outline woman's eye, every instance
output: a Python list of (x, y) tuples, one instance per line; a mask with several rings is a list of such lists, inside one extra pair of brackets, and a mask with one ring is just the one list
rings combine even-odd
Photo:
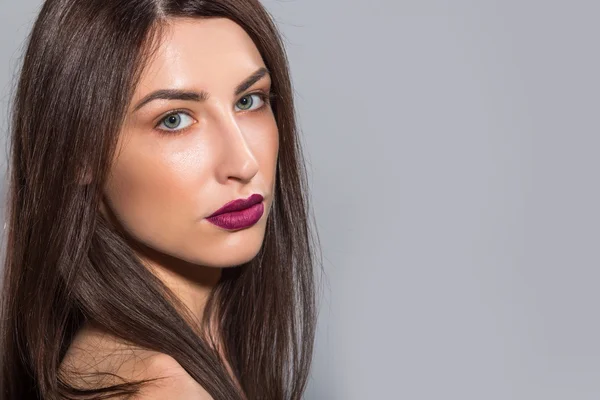
[(236, 105), (239, 110), (245, 111), (260, 108), (264, 102), (263, 97), (259, 94), (250, 94), (252, 95), (247, 95), (241, 98)]
[[(156, 127), (162, 130), (173, 131), (177, 131), (182, 130), (192, 125), (194, 121), (187, 113), (181, 112), (175, 112), (162, 119), (160, 124)], [(188, 122), (187, 125), (184, 123)]]

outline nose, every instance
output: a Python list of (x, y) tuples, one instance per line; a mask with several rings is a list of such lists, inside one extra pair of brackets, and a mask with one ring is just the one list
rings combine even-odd
[(231, 179), (247, 183), (258, 173), (259, 165), (257, 160), (245, 136), (243, 131), (233, 115), (229, 113), (223, 113), (218, 122), (219, 135), (222, 139), (223, 143), (221, 157), (217, 166), (217, 177), (220, 182), (224, 184)]

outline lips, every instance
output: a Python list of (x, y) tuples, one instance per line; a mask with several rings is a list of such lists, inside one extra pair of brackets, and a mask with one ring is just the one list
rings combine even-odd
[(237, 231), (241, 229), (245, 229), (250, 227), (257, 223), (262, 218), (264, 211), (263, 198), (260, 194), (255, 194), (246, 199), (241, 199), (230, 202), (215, 212), (210, 216), (206, 218), (207, 221), (223, 229), (230, 231)]
[(245, 199), (240, 199), (232, 201), (226, 204), (208, 217), (206, 218), (211, 218), (223, 214), (238, 211), (244, 210), (262, 202), (263, 200), (263, 196), (259, 194), (252, 194), (249, 198)]

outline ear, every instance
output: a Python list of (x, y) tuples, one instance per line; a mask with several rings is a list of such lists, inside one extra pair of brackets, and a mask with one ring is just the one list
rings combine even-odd
[(101, 196), (100, 202), (98, 206), (98, 210), (100, 213), (106, 220), (110, 220), (110, 217), (108, 212), (107, 207), (104, 196)]
[(87, 173), (84, 173), (79, 182), (80, 185), (89, 185), (92, 181), (92, 174), (89, 172), (85, 172)]
[(91, 171), (88, 166), (84, 166), (79, 168), (77, 181), (78, 185), (89, 185), (92, 181), (93, 175)]

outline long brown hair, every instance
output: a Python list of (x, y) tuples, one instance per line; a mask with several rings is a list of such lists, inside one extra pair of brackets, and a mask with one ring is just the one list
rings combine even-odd
[[(144, 382), (133, 382), (92, 390), (77, 390), (62, 380), (57, 370), (77, 330), (88, 321), (133, 344), (171, 356), (217, 400), (250, 399), (300, 399), (307, 383), (312, 356), (316, 317), (316, 266), (321, 264), (317, 236), (310, 223), (306, 173), (297, 130), (289, 68), (282, 40), (270, 15), (257, 0), (46, 0), (29, 37), (11, 110), (11, 151), (6, 250), (2, 310), (0, 399), (5, 400), (93, 397), (104, 398), (136, 392)], [(207, 302), (203, 321), (217, 320), (224, 354), (244, 392), (240, 392), (210, 342), (193, 328), (174, 295), (137, 259), (130, 245), (99, 215), (98, 208), (121, 126), (143, 67), (158, 45), (164, 23), (172, 17), (204, 18), (225, 17), (239, 24), (253, 40), (272, 76), (272, 106), (279, 130), (280, 144), (274, 198), (262, 247), (256, 257), (244, 265), (222, 270), (222, 277)], [(87, 184), (80, 183), (84, 174), (92, 176)]]

